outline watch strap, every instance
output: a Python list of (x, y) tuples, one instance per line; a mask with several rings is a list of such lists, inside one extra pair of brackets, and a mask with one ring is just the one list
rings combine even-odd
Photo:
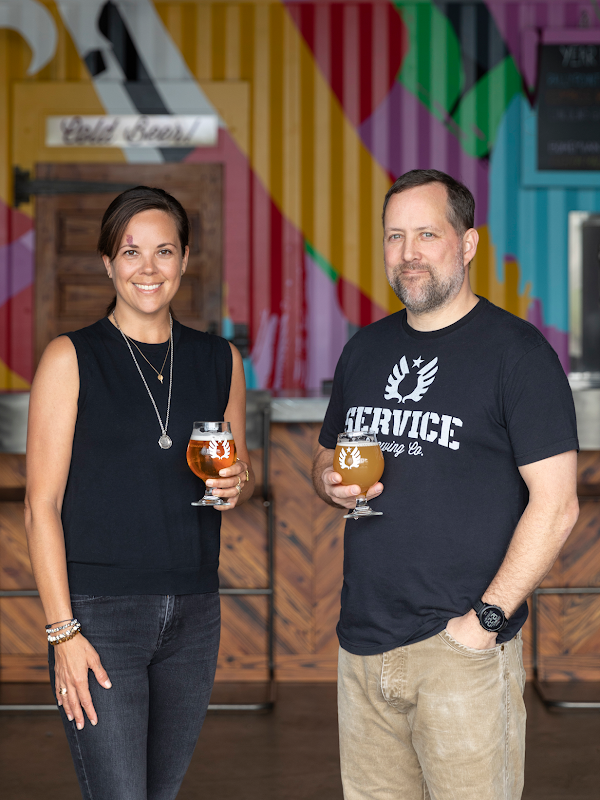
[(485, 607), (485, 605), (481, 599), (479, 600), (478, 600), (473, 604), (473, 608), (478, 616)]

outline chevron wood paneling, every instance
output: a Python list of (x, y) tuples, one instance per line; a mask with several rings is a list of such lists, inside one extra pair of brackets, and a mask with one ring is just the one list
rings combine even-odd
[(0, 598), (0, 655), (43, 655), (45, 660), (47, 656), (47, 642), (43, 632), (46, 621), (41, 602), (38, 597), (14, 597), (12, 598)]
[[(575, 594), (571, 595), (540, 595), (538, 601), (538, 663), (540, 680), (549, 682), (575, 680), (600, 681), (600, 595)], [(578, 465), (578, 492), (580, 500), (580, 517), (574, 529), (552, 569), (541, 585), (545, 588), (599, 587), (600, 581), (600, 453), (587, 451), (579, 454)], [(527, 651), (527, 665), (531, 675), (531, 647)], [(529, 642), (531, 639), (531, 622), (526, 627)]]
[[(342, 579), (344, 521), (341, 512), (323, 503), (314, 495), (310, 479), (312, 457), (320, 426), (316, 424), (278, 424), (273, 424), (271, 478), (276, 522), (275, 537), (275, 664), (278, 681), (335, 681), (338, 645), (335, 633)], [(539, 597), (539, 664), (542, 681), (586, 680), (600, 681), (600, 595), (546, 595)], [(600, 586), (600, 453), (579, 454), (580, 520), (543, 585), (549, 587)], [(266, 625), (268, 602), (265, 596), (223, 596), (222, 601), (222, 637), (217, 676), (220, 681), (264, 681), (268, 674)], [(220, 578), (223, 587), (265, 588), (267, 579), (266, 516), (260, 492), (249, 502), (234, 512), (223, 514)], [(45, 681), (47, 673), (46, 653), (42, 635), (43, 615), (37, 598), (1, 598), (0, 603), (0, 681)], [(26, 548), (21, 502), (0, 502), (0, 589), (34, 589)], [(24, 457), (0, 455), (0, 496), (11, 497), (11, 491), (24, 485)], [(525, 662), (531, 677), (531, 622), (523, 630)], [(256, 472), (260, 476), (260, 451), (251, 453)]]
[(36, 588), (31, 570), (24, 526), (24, 510), (22, 502), (0, 502), (0, 589), (6, 590), (29, 589)]

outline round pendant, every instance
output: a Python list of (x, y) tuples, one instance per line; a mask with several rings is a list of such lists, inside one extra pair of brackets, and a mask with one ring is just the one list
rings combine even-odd
[(169, 449), (172, 445), (172, 441), (170, 437), (166, 434), (164, 434), (159, 438), (158, 442), (159, 446), (163, 449)]

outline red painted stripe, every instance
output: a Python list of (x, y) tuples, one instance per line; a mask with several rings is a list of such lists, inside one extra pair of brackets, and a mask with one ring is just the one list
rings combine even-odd
[(0, 200), (0, 247), (11, 243), (19, 238), (33, 228), (33, 220), (29, 217), (15, 209), (12, 208)]
[[(358, 124), (368, 118), (383, 100), (392, 86), (408, 48), (408, 34), (400, 15), (394, 4), (390, 2), (386, 4), (363, 2), (355, 4), (337, 3), (303, 3), (285, 1), (287, 10), (310, 49), (325, 78), (329, 80), (331, 88), (354, 124)], [(358, 64), (359, 87), (344, 86), (345, 73), (344, 61)], [(345, 25), (345, 15), (358, 11), (360, 30), (357, 37), (352, 25)], [(359, 92), (358, 105), (358, 120), (354, 109), (357, 104), (354, 95), (355, 90)], [(329, 47), (323, 47), (323, 39), (328, 39)]]
[(387, 9), (388, 25), (388, 86), (391, 88), (400, 69), (403, 60), (409, 48), (409, 38), (408, 31), (396, 7), (391, 2)]
[(0, 357), (9, 367), (26, 381), (31, 382), (33, 377), (33, 285), (30, 285), (14, 296), (0, 307)]
[(373, 107), (372, 92), (373, 82), (372, 78), (373, 74), (373, 9), (371, 5), (362, 2), (359, 6), (359, 26), (360, 68), (359, 122), (361, 122), (372, 114)]
[(287, 6), (293, 19), (310, 49), (314, 52), (315, 42), (315, 6), (311, 3), (304, 3), (299, 5), (291, 4)]
[(346, 281), (343, 277), (339, 277), (337, 283), (337, 294), (339, 303), (346, 318), (353, 324), (361, 327), (383, 318), (388, 315), (388, 311), (375, 303), (356, 286)]
[[(270, 288), (271, 312), (279, 316), (281, 314), (282, 296), (283, 261), (282, 244), (283, 222), (281, 214), (275, 203), (271, 200), (270, 205), (270, 263), (271, 275)], [(273, 385), (277, 363), (274, 358), (268, 384), (269, 388)], [(279, 326), (274, 344), (274, 352), (277, 353), (280, 344), (281, 326)]]
[(330, 9), (330, 46), (331, 60), (330, 83), (333, 91), (342, 104), (344, 99), (344, 18), (343, 19), (345, 9), (344, 4), (331, 4)]

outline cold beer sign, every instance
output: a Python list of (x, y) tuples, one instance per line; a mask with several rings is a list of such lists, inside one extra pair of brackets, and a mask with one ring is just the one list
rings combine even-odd
[(107, 147), (130, 148), (158, 147), (162, 148), (212, 146), (217, 145), (218, 135), (218, 117), (214, 115), (135, 115), (75, 116), (50, 116), (46, 118), (46, 145), (52, 147)]

